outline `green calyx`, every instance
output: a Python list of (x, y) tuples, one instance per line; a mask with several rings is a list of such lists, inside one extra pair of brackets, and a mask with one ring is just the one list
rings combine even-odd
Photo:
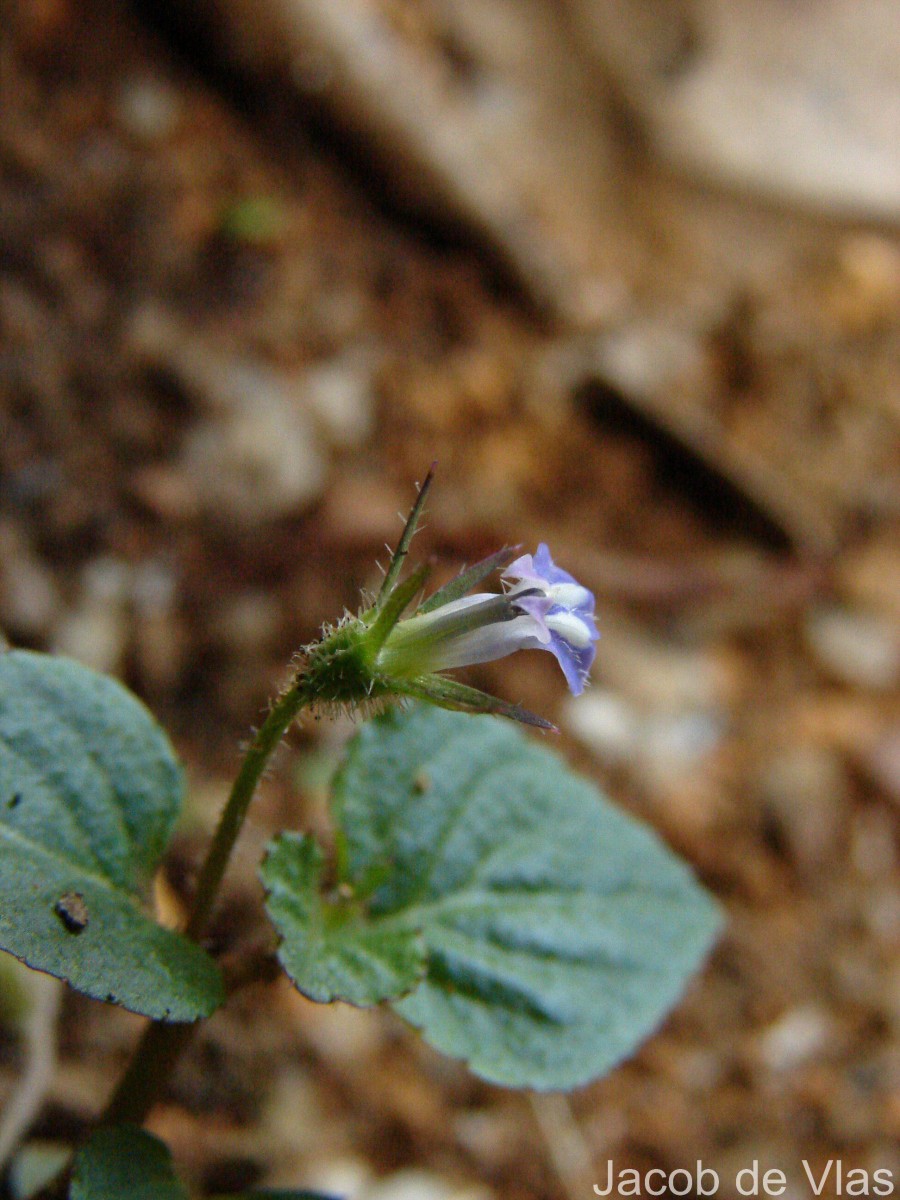
[(519, 707), (432, 672), (405, 675), (392, 671), (388, 673), (376, 666), (380, 650), (379, 638), (373, 636), (374, 626), (366, 624), (364, 618), (351, 618), (341, 625), (324, 633), (322, 639), (304, 649), (300, 668), (293, 686), (301, 692), (309, 706), (322, 709), (342, 708), (350, 712), (373, 707), (381, 708), (386, 700), (423, 700), (446, 709), (476, 713), (494, 713), (547, 730), (555, 728), (549, 722)]
[(322, 638), (304, 649), (297, 681), (312, 706), (335, 706), (353, 709), (393, 693), (389, 682), (378, 674), (374, 667), (374, 655), (368, 628), (360, 619), (352, 618), (333, 629), (325, 631)]

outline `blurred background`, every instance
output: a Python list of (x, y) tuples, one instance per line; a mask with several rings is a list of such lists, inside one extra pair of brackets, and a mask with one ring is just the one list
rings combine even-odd
[[(602, 635), (592, 690), (573, 702), (550, 656), (524, 655), (469, 671), (467, 680), (558, 721), (560, 750), (687, 859), (729, 912), (729, 926), (709, 964), (660, 1033), (609, 1079), (567, 1096), (514, 1094), (484, 1084), (424, 1046), (390, 1014), (313, 1007), (284, 985), (247, 990), (208, 1024), (151, 1121), (198, 1190), (313, 1185), (359, 1200), (576, 1200), (615, 1170), (713, 1166), (728, 1200), (736, 1171), (757, 1161), (788, 1174), (788, 1199), (811, 1194), (800, 1161), (900, 1172), (900, 845), (900, 12), (894, 0), (166, 0), (0, 0), (0, 627), (11, 644), (62, 652), (127, 680), (171, 732), (193, 781), (188, 811), (156, 893), (161, 913), (177, 920), (242, 745), (297, 650), (371, 585), (431, 462), (439, 472), (418, 554), (435, 556), (440, 579), (504, 544), (548, 542), (557, 561), (595, 591)], [(0, 1044), (0, 1102), (40, 1059), (28, 1154), (47, 1153), (86, 1126), (124, 1063), (141, 1022), (125, 1013), (18, 980), (26, 1000), (6, 1019)], [(350, 723), (298, 727), (257, 802), (215, 931), (225, 950), (261, 932), (255, 866), (273, 828), (325, 824), (325, 786)]]

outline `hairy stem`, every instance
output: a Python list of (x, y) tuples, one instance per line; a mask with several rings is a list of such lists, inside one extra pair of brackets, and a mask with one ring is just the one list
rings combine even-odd
[[(186, 934), (198, 941), (204, 933), (233, 849), (260, 779), (271, 756), (291, 723), (307, 702), (305, 687), (296, 679), (289, 688), (277, 699), (246, 753), (222, 813), (200, 873)], [(142, 1123), (157, 1100), (176, 1062), (199, 1026), (199, 1022), (174, 1024), (153, 1021), (146, 1028), (130, 1064), (103, 1113), (100, 1124), (127, 1122)]]
[(177, 1061), (198, 1028), (200, 1022), (173, 1024), (152, 1021), (145, 1029), (130, 1063), (108, 1103), (100, 1122), (103, 1126), (127, 1122), (142, 1124), (161, 1093)]
[(210, 915), (232, 851), (261, 776), (271, 755), (294, 719), (307, 702), (304, 686), (296, 679), (274, 704), (247, 751), (224, 808), (199, 876), (193, 907), (186, 930), (187, 935), (196, 940), (202, 936)]

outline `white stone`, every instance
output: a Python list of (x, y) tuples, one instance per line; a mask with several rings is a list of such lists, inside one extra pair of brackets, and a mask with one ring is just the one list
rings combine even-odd
[(393, 1174), (382, 1179), (365, 1189), (359, 1200), (490, 1200), (492, 1193), (483, 1187), (456, 1184), (438, 1175), (422, 1170), (408, 1169)]
[(758, 1044), (760, 1058), (766, 1066), (773, 1070), (789, 1070), (818, 1057), (827, 1046), (833, 1031), (831, 1020), (825, 1011), (814, 1005), (802, 1005), (787, 1011), (767, 1028), (760, 1037)]
[(303, 386), (308, 403), (319, 422), (328, 441), (334, 446), (341, 449), (358, 447), (369, 439), (373, 424), (372, 397), (372, 375), (375, 364), (373, 356), (362, 350), (354, 350), (309, 369), (303, 378)]
[(174, 131), (180, 115), (180, 107), (177, 93), (162, 80), (149, 77), (134, 77), (126, 80), (121, 87), (116, 108), (117, 115), (123, 127), (130, 133), (148, 143), (161, 141)]
[(276, 375), (261, 366), (230, 364), (231, 377), (224, 386), (223, 403), (212, 418), (201, 421), (186, 438), (184, 457), (202, 507), (247, 524), (304, 510), (321, 492), (325, 482), (326, 465), (318, 437), (308, 413), (295, 399)]
[(807, 642), (820, 665), (832, 678), (847, 685), (876, 690), (888, 690), (900, 683), (900, 633), (894, 623), (879, 615), (833, 607), (815, 609), (809, 616), (806, 627)]

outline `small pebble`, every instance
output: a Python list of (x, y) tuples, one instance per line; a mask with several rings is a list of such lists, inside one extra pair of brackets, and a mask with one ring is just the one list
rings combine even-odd
[(270, 593), (260, 590), (241, 592), (224, 600), (214, 619), (215, 631), (231, 652), (243, 657), (260, 653), (266, 650), (277, 633), (280, 621), (280, 609), (277, 601)]
[(302, 1018), (306, 1037), (322, 1057), (348, 1069), (372, 1059), (383, 1043), (384, 1027), (371, 1014), (347, 1005), (320, 1005), (313, 1008), (298, 994), (294, 993), (298, 1019)]
[(672, 321), (647, 319), (634, 322), (600, 338), (597, 347), (597, 364), (604, 381), (613, 384), (626, 394), (648, 395), (659, 394), (685, 379), (700, 376), (704, 371), (704, 357), (702, 345), (693, 330), (680, 328)]
[[(321, 1130), (326, 1119), (321, 1109), (321, 1097), (308, 1070), (289, 1059), (281, 1065), (271, 1082), (271, 1086), (265, 1099), (261, 1122), (266, 1136), (290, 1149), (289, 1157), (305, 1158), (306, 1154), (322, 1154)], [(344, 1190), (344, 1185), (334, 1182), (334, 1193), (340, 1195), (355, 1195), (357, 1191)], [(299, 1183), (292, 1169), (288, 1178), (278, 1180), (284, 1187)], [(354, 1188), (358, 1188), (365, 1177), (362, 1173), (352, 1178)], [(324, 1179), (321, 1183), (322, 1189), (331, 1192), (332, 1185), (326, 1186)], [(313, 1183), (304, 1176), (303, 1183)]]
[(811, 613), (806, 623), (806, 638), (811, 651), (822, 669), (835, 681), (851, 686), (875, 690), (888, 690), (900, 683), (900, 635), (895, 623), (878, 615), (836, 608), (818, 608)]
[(371, 434), (373, 423), (372, 375), (375, 362), (373, 356), (361, 350), (347, 352), (335, 359), (309, 369), (303, 377), (301, 385), (311, 409), (319, 421), (330, 444), (341, 449), (358, 447), (367, 441)]
[(296, 1180), (298, 1184), (302, 1182), (303, 1186), (330, 1196), (351, 1197), (355, 1200), (367, 1200), (367, 1184), (371, 1176), (371, 1171), (367, 1164), (356, 1159), (334, 1157), (325, 1159), (322, 1163), (314, 1163), (304, 1171), (302, 1180)]
[(564, 721), (567, 728), (612, 767), (628, 762), (635, 753), (641, 734), (641, 720), (634, 707), (613, 692), (595, 688), (575, 701), (567, 700), (564, 710)]
[[(326, 463), (308, 413), (289, 392), (283, 381), (266, 369), (253, 365), (221, 363), (215, 370), (217, 381), (225, 384), (231, 402), (212, 419), (200, 421), (186, 438), (183, 465), (191, 475), (200, 506), (211, 513), (247, 525), (301, 511), (319, 496), (325, 483)], [(218, 378), (227, 372), (228, 380)]]
[(734, 685), (734, 663), (725, 656), (704, 647), (674, 645), (652, 637), (621, 621), (606, 619), (603, 625), (603, 680), (615, 690), (645, 708), (679, 713), (687, 709), (717, 708), (725, 702)]
[(132, 587), (132, 592), (135, 608), (139, 615), (143, 616), (171, 611), (177, 597), (177, 580), (174, 572), (169, 564), (160, 559), (149, 559), (142, 563), (135, 569)]
[(567, 702), (564, 711), (565, 724), (575, 735), (611, 765), (630, 763), (647, 768), (652, 775), (682, 774), (691, 770), (720, 744), (725, 731), (724, 713), (692, 709), (677, 712), (650, 710), (635, 705), (613, 692), (594, 689), (586, 696)]
[(875, 781), (884, 791), (886, 796), (900, 809), (900, 726), (894, 726), (885, 732), (875, 743), (864, 757), (864, 764)]
[(716, 819), (718, 789), (713, 776), (714, 755), (726, 734), (726, 718), (724, 712), (688, 709), (678, 712), (642, 709), (612, 692), (594, 689), (586, 695), (567, 702), (563, 712), (563, 723), (609, 767), (625, 767), (653, 805), (655, 813), (670, 828), (705, 838)]
[(811, 1004), (793, 1008), (785, 1013), (759, 1035), (757, 1047), (760, 1059), (767, 1068), (774, 1071), (790, 1070), (818, 1057), (827, 1047), (833, 1036), (833, 1024), (827, 1012), (818, 1006)]
[(217, 345), (197, 336), (154, 305), (139, 308), (130, 322), (129, 337), (133, 354), (144, 363), (169, 372), (186, 394), (196, 401), (203, 412), (184, 440), (180, 466), (191, 483), (195, 505), (212, 516), (248, 525), (301, 512), (322, 494), (327, 472), (327, 459), (306, 398), (303, 377), (279, 372), (258, 359), (232, 356)]
[(51, 648), (54, 652), (68, 655), (102, 673), (118, 674), (122, 668), (128, 634), (127, 607), (131, 580), (128, 565), (116, 559), (103, 557), (91, 561), (83, 572), (80, 596), (75, 606), (58, 624)]
[(454, 1183), (436, 1174), (424, 1170), (408, 1169), (397, 1172), (369, 1185), (360, 1196), (360, 1200), (490, 1200), (492, 1193), (482, 1186)]
[(843, 829), (849, 792), (849, 779), (840, 757), (827, 748), (803, 744), (792, 745), (774, 753), (763, 766), (758, 785), (761, 797), (794, 862), (806, 872), (814, 872), (826, 865), (836, 849)]
[(494, 1162), (506, 1160), (513, 1161), (520, 1150), (523, 1135), (518, 1112), (496, 1106), (487, 1106), (476, 1108), (463, 1108), (453, 1114), (453, 1137), (465, 1151), (479, 1159)]
[(40, 638), (48, 635), (59, 614), (61, 602), (53, 576), (44, 563), (36, 557), (11, 525), (4, 525), (0, 530), (0, 623), (16, 638)]
[(719, 746), (726, 731), (725, 715), (714, 711), (689, 710), (678, 714), (663, 713), (654, 715), (647, 720), (642, 741), (644, 757), (652, 762), (659, 776), (689, 774)]
[(148, 144), (162, 141), (174, 131), (180, 116), (180, 107), (178, 94), (162, 80), (149, 77), (133, 77), (125, 80), (120, 90), (116, 110), (119, 121), (126, 131)]

